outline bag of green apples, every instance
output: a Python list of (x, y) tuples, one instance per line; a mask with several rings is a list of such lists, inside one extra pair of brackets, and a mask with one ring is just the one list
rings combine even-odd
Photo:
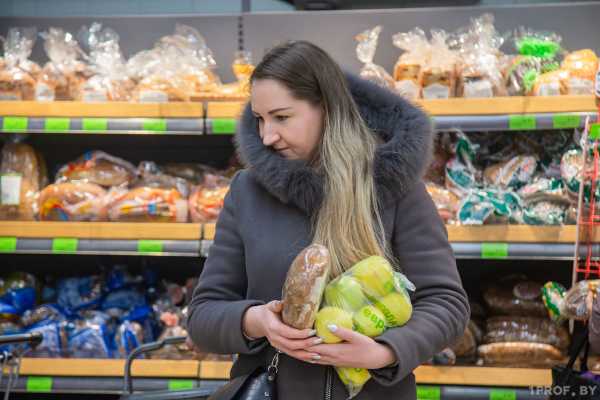
[[(380, 335), (387, 329), (404, 325), (410, 319), (412, 312), (412, 306), (408, 291), (414, 291), (415, 287), (403, 274), (396, 272), (385, 258), (378, 256), (371, 256), (361, 261), (329, 283), (325, 289), (323, 305), (316, 316), (315, 327), (318, 336), (322, 338), (325, 343), (338, 343), (342, 341), (328, 330), (328, 324), (334, 324), (344, 328), (351, 329), (370, 337), (376, 337)], [(349, 398), (356, 396), (371, 377), (369, 372), (365, 369), (336, 367), (337, 373), (349, 392)]]

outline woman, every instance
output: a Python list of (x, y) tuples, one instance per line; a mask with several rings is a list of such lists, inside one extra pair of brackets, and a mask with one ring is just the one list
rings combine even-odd
[[(422, 112), (399, 97), (366, 81), (344, 74), (327, 53), (308, 42), (299, 41), (284, 44), (272, 49), (255, 69), (251, 79), (251, 99), (242, 116), (235, 144), (247, 169), (239, 172), (233, 180), (218, 222), (215, 239), (189, 308), (188, 331), (197, 348), (207, 352), (240, 354), (231, 372), (232, 377), (249, 373), (259, 366), (267, 366), (277, 348), (281, 353), (277, 383), (279, 397), (286, 400), (332, 398), (347, 399), (345, 388), (330, 366), (368, 367), (373, 377), (355, 399), (416, 399), (414, 369), (463, 334), (469, 315), (469, 308), (445, 229), (421, 179), (430, 159), (432, 132), (428, 118)], [(288, 268), (296, 255), (310, 243), (321, 243), (330, 250), (332, 279), (366, 256), (381, 255), (396, 262), (397, 266), (417, 287), (412, 299), (414, 307), (412, 318), (405, 326), (391, 329), (374, 339), (334, 326), (328, 328), (345, 341), (339, 344), (322, 344), (312, 330), (296, 330), (281, 323), (279, 299)]]

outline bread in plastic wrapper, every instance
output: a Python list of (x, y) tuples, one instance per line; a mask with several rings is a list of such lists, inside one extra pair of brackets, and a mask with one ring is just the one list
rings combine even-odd
[(118, 327), (115, 335), (116, 353), (119, 358), (125, 358), (136, 348), (144, 343), (144, 334), (142, 326), (138, 322), (134, 322), (126, 320), (121, 323)]
[(30, 100), (34, 100), (36, 80), (41, 70), (39, 66), (28, 59), (31, 54), (35, 41), (37, 32), (35, 28), (10, 28), (6, 37), (2, 38), (4, 43), (4, 52), (5, 68), (0, 70), (0, 100), (25, 101)]
[(319, 309), (329, 274), (330, 266), (328, 249), (321, 245), (312, 244), (301, 251), (294, 259), (287, 273), (282, 292), (282, 321), (288, 325), (300, 330), (312, 328)]
[[(415, 291), (415, 286), (401, 273), (396, 272), (388, 260), (381, 256), (370, 256), (358, 262), (326, 285), (322, 307), (317, 314), (315, 322), (315, 328), (318, 336), (322, 338), (325, 343), (338, 343), (342, 340), (328, 330), (327, 325), (332, 324), (348, 329), (352, 329), (364, 335), (371, 337), (376, 337), (382, 334), (386, 329), (401, 326), (407, 323), (412, 315), (412, 304), (408, 291)], [(350, 398), (355, 397), (370, 378), (370, 374), (367, 370), (358, 368), (335, 368), (344, 383)]]
[(540, 75), (535, 82), (532, 95), (537, 96), (554, 96), (565, 95), (569, 93), (568, 83), (569, 81), (569, 71), (561, 69), (549, 72)]
[(488, 285), (483, 292), (483, 298), (492, 315), (528, 316), (535, 317), (545, 317), (547, 312), (541, 297), (543, 292), (541, 292), (542, 284), (536, 282), (530, 281), (523, 277), (514, 277), (510, 276), (495, 284)]
[(107, 192), (100, 186), (92, 183), (74, 182), (65, 182), (63, 183), (51, 184), (42, 190), (38, 198), (39, 216), (40, 221), (103, 221), (107, 220), (107, 209), (106, 205), (107, 197)]
[(136, 169), (134, 165), (120, 158), (113, 156), (102, 151), (88, 151), (76, 160), (61, 167), (56, 176), (56, 182), (73, 181), (78, 181), (96, 184), (107, 188), (121, 186), (127, 186), (134, 182), (136, 175)]
[(188, 210), (186, 199), (175, 189), (166, 189), (143, 186), (126, 191), (121, 190), (113, 191), (107, 206), (109, 219), (112, 221), (133, 222), (187, 222)]
[(421, 75), (420, 84), (422, 88), (422, 97), (425, 99), (446, 99), (455, 96), (456, 83), (457, 77), (456, 72), (457, 54), (448, 47), (448, 34), (442, 30), (431, 31), (431, 56), (428, 63), (423, 67)]
[(561, 65), (561, 69), (568, 72), (567, 82), (565, 83), (566, 89), (566, 94), (573, 95), (590, 95), (594, 94), (594, 86), (596, 74), (598, 70), (598, 58), (594, 51), (590, 49), (583, 49), (569, 54), (565, 57)]
[(224, 204), (224, 200), (229, 190), (230, 180), (222, 176), (211, 174), (206, 174), (203, 183), (195, 188), (189, 198), (189, 209), (192, 222), (203, 222), (205, 223), (216, 222)]
[(461, 200), (453, 193), (441, 186), (429, 183), (426, 186), (428, 192), (435, 204), (441, 218), (447, 223), (454, 221)]
[(419, 28), (415, 28), (408, 32), (403, 32), (393, 35), (393, 41), (394, 45), (404, 51), (397, 61), (394, 67), (395, 90), (409, 99), (416, 99), (421, 97), (421, 93), (420, 78), (423, 66), (427, 64), (431, 56), (431, 47), (424, 31)]
[(488, 366), (523, 367), (528, 367), (549, 368), (562, 362), (565, 357), (561, 351), (553, 346), (543, 343), (515, 342), (505, 342), (501, 343), (486, 344), (478, 347), (478, 354), (483, 360), (484, 365)]
[(478, 341), (477, 335), (479, 331), (479, 329), (473, 321), (469, 321), (464, 333), (451, 347), (454, 353), (457, 358), (466, 359), (475, 357), (477, 351)]
[(144, 187), (166, 189), (175, 189), (184, 197), (188, 197), (190, 193), (190, 182), (185, 179), (165, 173), (162, 168), (158, 166), (155, 162), (149, 161), (143, 161), (138, 165), (137, 172), (138, 179), (135, 183), (134, 187)]
[(560, 350), (565, 352), (569, 346), (570, 340), (568, 332), (566, 328), (555, 323), (547, 317), (523, 317), (510, 316), (506, 317), (495, 317), (489, 318), (486, 322), (486, 332), (483, 341), (486, 344), (508, 342), (520, 342), (543, 343), (551, 345)]
[(518, 189), (531, 181), (537, 169), (538, 158), (534, 156), (519, 155), (505, 162), (492, 165), (485, 169), (484, 174), (485, 183), (493, 187), (505, 189), (509, 188)]
[(554, 282), (547, 282), (543, 288), (543, 299), (549, 315), (556, 322), (561, 323), (569, 319), (583, 321), (587, 321), (590, 317), (589, 310), (587, 306), (587, 299), (590, 295), (594, 298), (597, 296), (600, 280), (583, 280), (578, 282), (571, 288), (567, 291), (561, 284)]
[(38, 212), (37, 201), (40, 189), (47, 183), (46, 166), (40, 154), (26, 143), (8, 143), (2, 148), (0, 170), (0, 220), (34, 220)]
[(395, 86), (394, 80), (384, 68), (378, 65), (373, 62), (378, 43), (379, 36), (383, 27), (379, 25), (371, 29), (366, 30), (354, 37), (358, 43), (356, 49), (357, 56), (360, 62), (364, 64), (360, 72), (360, 76), (365, 79), (369, 80), (387, 89), (393, 90)]

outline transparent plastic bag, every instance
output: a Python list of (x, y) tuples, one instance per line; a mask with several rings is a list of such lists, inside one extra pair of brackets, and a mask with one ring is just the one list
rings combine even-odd
[(133, 182), (136, 176), (136, 170), (134, 165), (120, 158), (113, 156), (101, 151), (88, 151), (76, 160), (61, 167), (56, 176), (56, 182), (79, 182), (96, 184), (107, 188), (112, 187), (127, 186)]
[(421, 93), (420, 78), (423, 66), (428, 64), (431, 54), (431, 47), (424, 31), (418, 27), (408, 32), (393, 34), (393, 41), (394, 45), (404, 51), (394, 66), (394, 71), (395, 89), (404, 96), (410, 99), (416, 99), (421, 97)]
[(456, 53), (449, 48), (448, 35), (445, 31), (439, 30), (431, 31), (431, 56), (428, 62), (422, 70), (420, 83), (422, 88), (422, 97), (425, 99), (446, 99), (455, 96), (456, 82), (457, 78), (456, 71), (456, 66), (458, 59)]
[(437, 208), (439, 214), (446, 224), (454, 222), (460, 202), (459, 198), (453, 193), (441, 186), (429, 182), (426, 187), (429, 194), (432, 198)]
[(204, 182), (193, 190), (189, 198), (189, 207), (191, 222), (202, 222), (207, 223), (212, 222), (216, 222), (224, 204), (224, 200), (229, 190), (230, 180), (223, 176), (207, 173), (204, 177)]
[(378, 43), (379, 36), (383, 27), (379, 25), (355, 36), (355, 38), (358, 42), (356, 49), (358, 60), (364, 64), (360, 72), (360, 76), (365, 79), (370, 80), (383, 87), (388, 89), (393, 90), (395, 86), (394, 80), (384, 68), (378, 65), (373, 62)]
[(36, 299), (36, 280), (34, 276), (23, 272), (13, 272), (0, 278), (0, 321), (18, 322), (21, 316), (26, 312), (30, 310), (34, 307)]
[(555, 321), (560, 323), (570, 319), (582, 321), (588, 320), (590, 316), (586, 301), (589, 295), (596, 297), (598, 292), (598, 288), (600, 285), (600, 280), (583, 280), (576, 283), (571, 289), (567, 290), (560, 284), (555, 282), (547, 282), (542, 289), (544, 303), (551, 318)]
[(41, 68), (35, 63), (29, 60), (36, 38), (36, 28), (10, 28), (6, 37), (2, 38), (4, 46), (4, 54), (5, 68), (0, 70), (0, 100), (10, 100), (14, 101), (27, 100), (34, 100), (36, 80), (41, 72)]
[(569, 345), (569, 335), (567, 330), (562, 326), (556, 324), (547, 318), (531, 317), (511, 317), (495, 317), (489, 318), (486, 322), (486, 333), (483, 339), (484, 344), (508, 342), (519, 342), (542, 343), (551, 345), (562, 351), (566, 351)]
[[(197, 358), (192, 350), (188, 347), (186, 343), (175, 345), (167, 345), (151, 354), (152, 359), (167, 359), (178, 360), (193, 359)], [(180, 316), (175, 312), (164, 311), (160, 315), (160, 320), (164, 325), (164, 329), (158, 339), (159, 341), (167, 337), (180, 336), (187, 336), (187, 332), (180, 324)]]
[(583, 49), (569, 54), (565, 57), (560, 68), (568, 73), (566, 85), (566, 94), (575, 95), (593, 95), (595, 79), (599, 63), (598, 58), (594, 51), (590, 49)]
[(187, 200), (175, 189), (165, 189), (143, 186), (126, 191), (112, 191), (109, 195), (110, 199), (107, 206), (109, 219), (113, 221), (146, 222), (187, 222), (188, 214)]
[(100, 186), (92, 183), (74, 182), (65, 182), (50, 185), (43, 189), (40, 193), (38, 201), (39, 213), (39, 220), (44, 221), (103, 221), (107, 220), (107, 192)]
[(175, 189), (184, 197), (188, 197), (190, 193), (190, 183), (185, 179), (167, 174), (155, 163), (151, 161), (142, 161), (138, 166), (137, 171), (138, 179), (133, 187), (144, 187), (166, 189)]
[[(404, 325), (410, 318), (412, 314), (412, 304), (408, 291), (414, 291), (415, 287), (404, 275), (395, 271), (392, 266), (385, 258), (378, 256), (371, 256), (357, 263), (344, 273), (326, 285), (322, 307), (316, 316), (315, 327), (318, 336), (322, 338), (325, 343), (338, 343), (342, 340), (329, 331), (328, 325), (333, 324), (348, 329), (352, 329), (367, 336), (374, 337), (379, 336), (387, 329)], [(336, 368), (338, 375), (347, 388), (350, 398), (355, 397), (370, 378), (369, 371), (358, 368)]]

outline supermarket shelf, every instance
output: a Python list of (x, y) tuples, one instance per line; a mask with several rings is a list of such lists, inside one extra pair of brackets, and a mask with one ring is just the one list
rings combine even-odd
[(511, 131), (561, 129), (566, 129), (581, 128), (585, 126), (586, 118), (589, 117), (591, 122), (596, 122), (597, 118), (597, 113), (578, 113), (568, 113), (554, 114), (550, 113), (540, 114), (526, 114), (525, 118), (521, 114), (513, 115), (506, 114), (502, 115), (457, 116), (434, 116), (435, 129), (439, 131), (454, 129), (459, 129), (466, 132), (479, 131)]

